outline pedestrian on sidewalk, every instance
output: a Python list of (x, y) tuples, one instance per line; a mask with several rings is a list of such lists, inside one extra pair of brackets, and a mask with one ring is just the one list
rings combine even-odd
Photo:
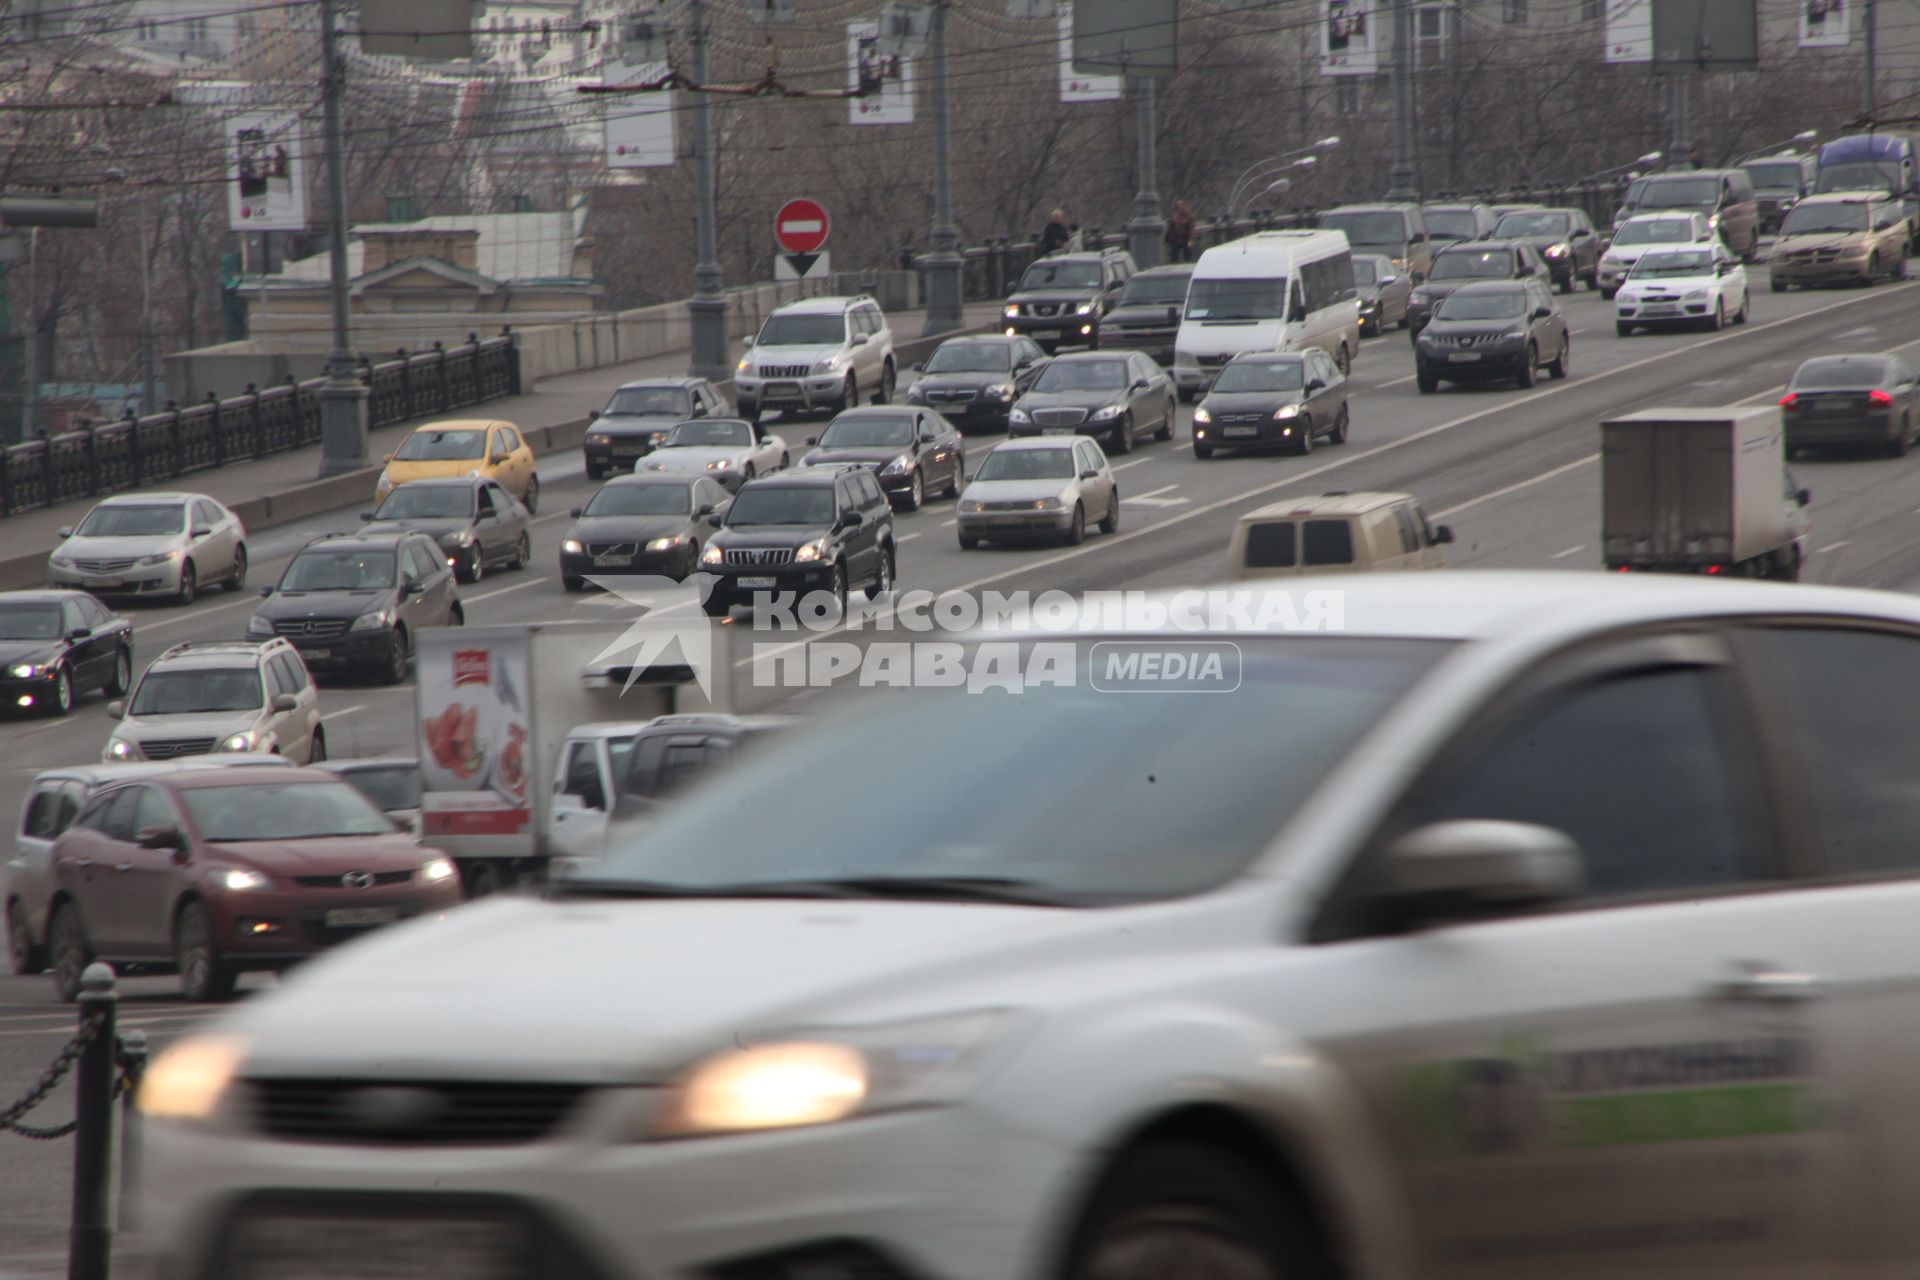
[(1164, 240), (1167, 252), (1166, 259), (1169, 263), (1183, 263), (1192, 261), (1193, 241), (1196, 229), (1196, 221), (1188, 202), (1183, 199), (1177, 202), (1175, 210), (1167, 225)]
[(1064, 250), (1070, 241), (1071, 233), (1066, 225), (1064, 211), (1055, 208), (1041, 235), (1039, 248), (1040, 256), (1046, 256)]

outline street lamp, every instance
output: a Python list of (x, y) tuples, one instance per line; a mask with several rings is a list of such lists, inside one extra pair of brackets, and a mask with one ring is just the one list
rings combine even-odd
[[(1292, 181), (1288, 176), (1274, 177), (1264, 188), (1257, 190), (1250, 188), (1228, 208), (1228, 217), (1231, 221), (1248, 206), (1263, 196), (1284, 191), (1291, 187)], [(1317, 163), (1317, 158), (1310, 155), (1293, 160), (1286, 168), (1310, 171)]]
[[(1313, 153), (1328, 151), (1340, 145), (1342, 140), (1337, 134), (1321, 139), (1307, 147), (1267, 157), (1256, 162), (1241, 174), (1231, 190), (1227, 204), (1229, 214), (1238, 203), (1246, 184), (1260, 175), (1261, 171), (1273, 166), (1296, 162), (1288, 167), (1310, 167), (1315, 158)], [(1298, 164), (1295, 157), (1307, 157), (1308, 164)]]
[(1658, 163), (1662, 158), (1664, 153), (1656, 150), (1645, 154), (1631, 161), (1597, 171), (1576, 180), (1570, 185), (1578, 186), (1596, 179)]
[[(1291, 180), (1284, 177), (1276, 179), (1257, 192), (1250, 192), (1246, 198), (1246, 203), (1250, 204), (1266, 195), (1283, 192), (1289, 189), (1291, 185)], [(1236, 216), (1236, 211), (1230, 207), (1229, 212), (1229, 220)]]
[(1818, 130), (1805, 130), (1790, 138), (1748, 153), (1731, 163), (1736, 166), (1760, 157), (1775, 154), (1787, 148), (1804, 145), (1815, 141), (1819, 136)]

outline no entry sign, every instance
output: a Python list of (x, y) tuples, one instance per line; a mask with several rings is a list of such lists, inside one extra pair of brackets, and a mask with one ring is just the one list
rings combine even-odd
[(827, 211), (816, 201), (804, 197), (787, 201), (777, 213), (774, 225), (776, 240), (780, 248), (787, 254), (796, 255), (814, 254), (824, 246), (828, 237), (830, 223)]

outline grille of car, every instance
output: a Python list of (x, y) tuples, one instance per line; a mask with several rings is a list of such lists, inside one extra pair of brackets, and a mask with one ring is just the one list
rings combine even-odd
[(1202, 367), (1222, 367), (1235, 357), (1231, 354), (1216, 354), (1212, 355), (1201, 355), (1197, 357), (1197, 363)]
[(151, 760), (164, 760), (178, 757), (211, 753), (215, 744), (214, 737), (201, 738), (145, 740), (138, 744), (142, 755)]
[(76, 566), (84, 572), (106, 574), (123, 572), (135, 566), (135, 559), (83, 560), (76, 560)]
[(792, 552), (790, 548), (749, 548), (745, 549), (729, 549), (725, 552), (728, 565), (753, 566), (772, 566), (788, 564), (791, 560)]
[(1001, 500), (983, 501), (981, 509), (985, 511), (1000, 512), (1031, 511), (1036, 509), (1034, 501)]
[(1037, 409), (1031, 414), (1035, 425), (1043, 427), (1062, 427), (1079, 425), (1087, 419), (1088, 414), (1085, 409), (1071, 408), (1067, 409)]
[[(415, 873), (411, 870), (376, 872), (371, 885), (346, 886), (346, 876), (334, 875), (301, 875), (293, 877), (296, 884), (306, 888), (374, 887), (401, 884), (410, 881)], [(348, 872), (348, 876), (364, 873)]]
[(758, 370), (761, 376), (767, 378), (800, 378), (809, 375), (810, 367), (806, 365), (780, 365), (778, 366), (763, 366)]
[(539, 1140), (557, 1130), (590, 1090), (585, 1085), (507, 1082), (294, 1079), (255, 1079), (245, 1083), (254, 1125), (273, 1137), (303, 1142), (433, 1146), (522, 1144)]
[(293, 639), (309, 639), (332, 638), (345, 634), (351, 625), (351, 619), (296, 619), (276, 621), (275, 626), (277, 635)]
[(1783, 262), (1799, 264), (1825, 264), (1837, 261), (1842, 255), (1842, 250), (1837, 248), (1815, 248), (1789, 251), (1780, 255)]
[(1027, 314), (1037, 317), (1050, 317), (1056, 315), (1060, 309), (1059, 304), (1049, 303), (1035, 303), (1028, 305), (1024, 308)]
[(1219, 425), (1242, 424), (1256, 424), (1262, 422), (1266, 419), (1266, 415), (1257, 412), (1247, 413), (1215, 414), (1212, 420)]
[(928, 403), (962, 403), (972, 401), (976, 395), (975, 390), (964, 388), (943, 388), (941, 389), (929, 389), (924, 393)]
[(589, 554), (596, 557), (603, 556), (632, 556), (638, 552), (638, 543), (588, 543), (587, 548)]
[(1467, 348), (1492, 344), (1501, 340), (1507, 336), (1504, 331), (1487, 333), (1449, 333), (1432, 335), (1432, 339), (1437, 345)]

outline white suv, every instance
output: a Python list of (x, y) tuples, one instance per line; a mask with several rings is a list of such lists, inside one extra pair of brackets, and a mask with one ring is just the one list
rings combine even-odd
[(109, 714), (120, 720), (101, 756), (105, 763), (160, 760), (222, 752), (276, 753), (302, 764), (325, 759), (325, 742), (315, 686), (297, 650), (284, 638), (261, 643), (239, 642), (188, 643), (171, 647), (149, 666), (127, 700), (109, 703)]
[(868, 391), (874, 404), (891, 400), (897, 379), (891, 327), (875, 300), (864, 295), (812, 298), (780, 308), (766, 319), (757, 337), (745, 340), (749, 349), (738, 364), (734, 385), (739, 414), (756, 423), (762, 413), (772, 411), (805, 412), (824, 410), (837, 413), (858, 404), (862, 390)]

